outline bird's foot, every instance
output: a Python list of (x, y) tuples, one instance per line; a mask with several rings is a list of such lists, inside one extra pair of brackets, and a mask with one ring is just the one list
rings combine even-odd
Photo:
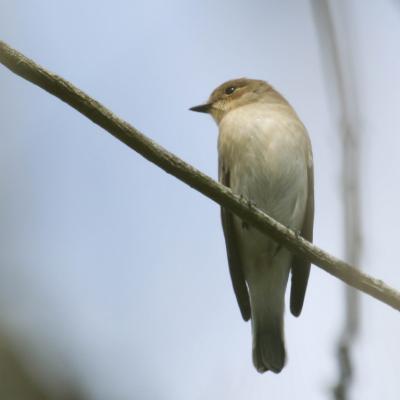
[(242, 194), (240, 194), (239, 197), (241, 201), (241, 202), (245, 202), (249, 208), (256, 208), (256, 203), (253, 201), (249, 199), (245, 196)]
[(256, 208), (256, 203), (253, 201), (249, 199), (247, 199), (247, 204), (249, 208)]

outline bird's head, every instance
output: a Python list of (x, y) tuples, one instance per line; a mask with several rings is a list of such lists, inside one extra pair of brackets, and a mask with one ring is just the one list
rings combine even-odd
[(201, 105), (190, 108), (189, 110), (211, 114), (218, 124), (228, 112), (239, 107), (252, 103), (273, 101), (278, 95), (280, 99), (283, 99), (266, 81), (243, 78), (232, 80), (223, 83), (214, 90), (206, 103)]

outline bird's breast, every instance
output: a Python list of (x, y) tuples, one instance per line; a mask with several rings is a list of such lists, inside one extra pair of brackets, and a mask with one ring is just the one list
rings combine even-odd
[(261, 208), (283, 223), (291, 225), (291, 216), (295, 207), (305, 208), (307, 193), (307, 134), (304, 127), (294, 112), (287, 106), (248, 105), (229, 112), (220, 123), (220, 130), (218, 144), (219, 157), (222, 168), (229, 170), (230, 178), (230, 187), (235, 193), (243, 195), (253, 201)]

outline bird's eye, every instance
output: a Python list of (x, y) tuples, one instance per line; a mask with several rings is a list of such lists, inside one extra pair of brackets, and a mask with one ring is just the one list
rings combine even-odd
[(228, 95), (232, 94), (236, 89), (236, 88), (232, 86), (225, 89), (225, 94)]

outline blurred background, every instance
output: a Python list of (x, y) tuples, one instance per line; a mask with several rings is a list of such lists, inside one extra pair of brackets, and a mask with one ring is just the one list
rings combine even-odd
[[(347, 304), (343, 283), (313, 266), (303, 314), (298, 320), (286, 313), (287, 366), (280, 375), (257, 373), (251, 363), (251, 326), (242, 321), (231, 286), (217, 205), (140, 157), (65, 104), (0, 66), (0, 395), (2, 399), (219, 399), (332, 399), (340, 374), (336, 349), (345, 325)], [(400, 219), (400, 161), (398, 155), (400, 144), (400, 3), (395, 0), (346, 0), (328, 1), (337, 54), (330, 52), (327, 26), (317, 8), (325, 1), (288, 0), (250, 1), (102, 1), (0, 0), (0, 39), (70, 81), (174, 153), (216, 179), (217, 173), (217, 129), (211, 118), (187, 110), (205, 100), (214, 87), (226, 80), (243, 76), (268, 80), (291, 102), (308, 129), (314, 148), (316, 194), (315, 243), (334, 255), (348, 259), (343, 183), (347, 173), (356, 178), (359, 194), (356, 209), (360, 214), (362, 243), (359, 264), (369, 273), (400, 289), (400, 272), (397, 254)], [(350, 352), (354, 377), (345, 397), (359, 400), (400, 398), (398, 373), (400, 320), (396, 311), (363, 294), (356, 309), (360, 324)], [(343, 105), (357, 134), (357, 165), (343, 168)], [(345, 105), (337, 92), (337, 57), (344, 84)]]

